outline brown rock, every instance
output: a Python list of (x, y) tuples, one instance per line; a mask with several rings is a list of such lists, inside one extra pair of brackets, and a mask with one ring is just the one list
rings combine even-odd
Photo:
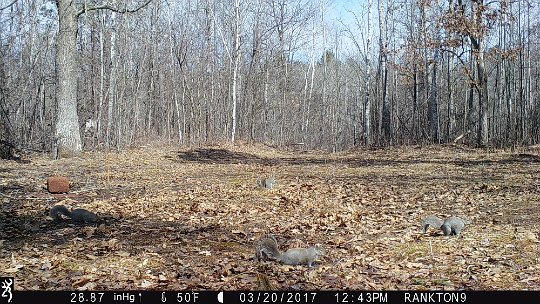
[(52, 176), (47, 179), (47, 190), (51, 193), (64, 193), (69, 192), (69, 179), (65, 177), (59, 176)]

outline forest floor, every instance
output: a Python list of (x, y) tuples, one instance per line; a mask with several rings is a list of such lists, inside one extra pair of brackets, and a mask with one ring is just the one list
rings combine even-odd
[[(357, 290), (430, 289), (446, 290), (463, 289), (540, 289), (540, 158), (537, 153), (473, 150), (456, 147), (436, 146), (353, 151), (339, 154), (286, 152), (254, 147), (213, 147), (185, 150), (143, 148), (119, 153), (88, 152), (76, 157), (51, 161), (44, 155), (29, 155), (30, 163), (0, 160), (0, 197), (2, 204), (0, 219), (0, 276), (15, 276), (17, 289), (40, 290), (74, 289), (109, 290), (128, 289), (191, 290), (251, 290), (259, 288), (256, 273), (265, 273), (273, 285), (280, 289), (353, 289)], [(267, 232), (276, 236), (281, 248), (304, 247), (319, 244), (326, 249), (326, 255), (316, 262), (313, 268), (255, 261), (253, 243)], [(55, 203), (92, 210), (104, 218), (100, 225), (74, 226), (68, 219), (54, 223), (48, 216), (48, 211)], [(432, 214), (442, 217), (454, 215), (470, 221), (460, 236), (447, 237), (431, 228), (427, 234), (420, 233), (421, 219)], [(55, 195), (46, 192), (45, 179), (53, 175), (67, 176), (73, 184), (70, 193)], [(256, 187), (257, 177), (275, 175), (278, 184), (272, 191)]]

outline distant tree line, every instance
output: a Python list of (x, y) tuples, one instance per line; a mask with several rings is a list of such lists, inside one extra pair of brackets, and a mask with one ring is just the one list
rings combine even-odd
[(540, 140), (540, 5), (537, 1), (409, 0), (365, 0), (349, 12), (348, 18), (337, 19), (329, 14), (335, 4), (320, 0), (188, 0), (184, 1), (138, 0), (98, 1), (2, 0), (0, 6), (0, 139), (23, 147), (48, 151), (57, 142), (65, 152), (77, 152), (83, 149), (119, 149), (154, 141), (183, 145), (195, 145), (225, 142), (259, 142), (280, 147), (300, 144), (306, 149), (342, 150), (357, 146), (382, 146), (457, 142), (473, 146), (503, 147), (538, 144)]

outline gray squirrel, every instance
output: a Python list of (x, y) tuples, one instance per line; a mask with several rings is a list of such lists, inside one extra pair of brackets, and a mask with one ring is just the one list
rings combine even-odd
[(314, 261), (325, 254), (324, 248), (317, 246), (306, 248), (291, 248), (284, 252), (280, 252), (276, 239), (272, 236), (263, 236), (257, 243), (255, 247), (255, 255), (257, 260), (273, 260), (288, 265), (308, 265), (308, 267), (312, 267)]
[(84, 209), (77, 208), (70, 211), (63, 205), (58, 205), (53, 207), (50, 211), (50, 215), (53, 219), (55, 221), (59, 220), (59, 213), (67, 217), (71, 218), (72, 222), (77, 223), (88, 223), (88, 222), (92, 223), (97, 222), (99, 218), (96, 214)]
[(458, 217), (450, 217), (444, 220), (444, 221), (436, 216), (431, 215), (426, 217), (423, 221), (422, 226), (422, 233), (426, 233), (428, 228), (430, 226), (436, 229), (440, 229), (446, 236), (451, 235), (459, 235), (464, 227), (465, 225), (465, 221)]
[(268, 189), (273, 189), (275, 185), (276, 181), (274, 176), (270, 176), (269, 178), (264, 178), (264, 177), (257, 179), (257, 185), (260, 187)]

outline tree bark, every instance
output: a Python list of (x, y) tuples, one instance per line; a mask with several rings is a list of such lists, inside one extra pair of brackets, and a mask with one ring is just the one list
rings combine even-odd
[[(478, 118), (477, 145), (478, 146), (484, 147), (488, 145), (488, 131), (489, 133), (488, 124), (488, 105), (489, 97), (488, 99), (487, 77), (485, 67), (483, 43), (481, 33), (476, 36), (471, 33), (469, 36), (475, 54), (477, 75), (479, 96)], [(472, 13), (475, 25), (478, 30), (482, 28), (482, 14), (481, 12), (483, 4), (483, 0), (479, 0), (475, 1), (472, 1)]]
[[(363, 118), (364, 122), (364, 144), (368, 147), (372, 145), (371, 118), (371, 114), (370, 83), (370, 67), (369, 56), (371, 49), (370, 38), (369, 33), (365, 42), (366, 52), (365, 50), (364, 59), (366, 72), (366, 76), (364, 79), (364, 116)], [(370, 31), (370, 13), (372, 1), (368, 1), (367, 24), (367, 28), (368, 34)]]
[(484, 147), (488, 145), (488, 116), (487, 118), (488, 110), (488, 97), (487, 78), (485, 68), (483, 50), (479, 47), (477, 57), (477, 65), (478, 81), (480, 85), (479, 112), (479, 128), (477, 140), (477, 145)]
[(239, 0), (235, 0), (235, 17), (234, 32), (233, 55), (233, 65), (232, 88), (232, 115), (231, 138), (231, 142), (234, 143), (236, 134), (237, 124), (237, 95), (238, 79), (240, 52), (240, 4)]
[(438, 114), (437, 91), (437, 71), (439, 56), (439, 52), (436, 48), (434, 56), (434, 60), (432, 68), (432, 76), (430, 89), (428, 103), (428, 120), (430, 135), (430, 142), (435, 143), (439, 143), (439, 119)]
[(381, 83), (382, 105), (382, 112), (379, 117), (379, 136), (382, 136), (383, 141), (386, 145), (390, 141), (391, 129), (390, 113), (388, 105), (388, 97), (387, 86), (388, 79), (387, 56), (388, 51), (387, 48), (387, 37), (386, 14), (383, 5), (383, 1), (378, 0), (379, 28), (379, 58)]
[(77, 110), (77, 58), (76, 41), (78, 25), (77, 22), (78, 17), (76, 9), (73, 2), (69, 0), (57, 0), (56, 3), (58, 12), (59, 24), (59, 29), (56, 47), (56, 69), (57, 77), (56, 96), (58, 107), (56, 117), (56, 126), (55, 135), (59, 143), (59, 150), (60, 154), (76, 154), (82, 151), (79, 121)]

